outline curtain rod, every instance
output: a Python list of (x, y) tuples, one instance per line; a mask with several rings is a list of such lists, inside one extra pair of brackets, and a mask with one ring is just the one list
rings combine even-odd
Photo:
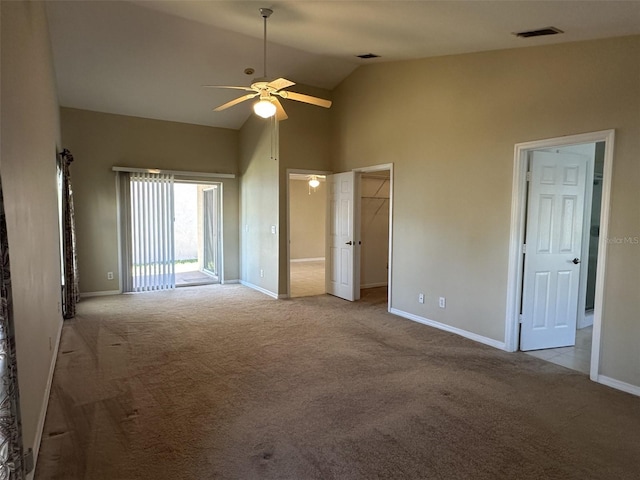
[(113, 166), (112, 170), (116, 172), (150, 173), (155, 174), (165, 174), (177, 176), (194, 177), (217, 178), (236, 178), (236, 174), (216, 173), (195, 172), (187, 171), (166, 170), (149, 168), (136, 168)]

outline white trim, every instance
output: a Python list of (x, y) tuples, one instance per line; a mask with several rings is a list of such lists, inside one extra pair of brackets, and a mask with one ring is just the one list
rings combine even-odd
[(364, 167), (354, 169), (355, 172), (366, 173), (388, 170), (390, 172), (389, 179), (390, 184), (389, 191), (389, 222), (388, 235), (389, 239), (388, 264), (388, 278), (387, 282), (388, 290), (387, 298), (388, 296), (387, 308), (390, 313), (392, 310), (392, 283), (393, 261), (393, 223), (394, 201), (394, 163), (387, 163), (385, 164), (379, 164), (374, 166)]
[(608, 233), (612, 174), (613, 153), (615, 134), (614, 129), (547, 139), (516, 144), (514, 150), (514, 167), (512, 185), (512, 195), (507, 293), (505, 325), (505, 350), (512, 352), (519, 349), (519, 317), (518, 313), (521, 297), (521, 289), (523, 270), (522, 259), (522, 245), (524, 241), (524, 225), (526, 218), (526, 185), (527, 155), (530, 150), (605, 141), (604, 166), (603, 170), (599, 246), (597, 265), (591, 362), (590, 375), (591, 380), (598, 381), (598, 376), (601, 342), (602, 318)]
[(104, 291), (86, 292), (80, 293), (80, 298), (87, 298), (101, 296), (105, 296), (118, 295), (122, 293), (122, 291), (120, 290), (112, 290), (108, 291)]
[(393, 308), (389, 308), (389, 312), (395, 315), (432, 327), (455, 334), (474, 341), (502, 350), (506, 350), (506, 346), (505, 343), (499, 341), (488, 337), (483, 336), (445, 324), (435, 321)]
[(314, 258), (309, 258), (291, 259), (290, 262), (293, 263), (311, 262), (318, 261), (325, 261), (325, 257), (316, 257)]
[(372, 166), (356, 168), (353, 169), (354, 172), (366, 173), (387, 170), (393, 171), (393, 163), (387, 163), (385, 164), (380, 164)]
[(217, 173), (195, 172), (189, 171), (167, 170), (151, 168), (135, 168), (114, 166), (111, 171), (118, 172), (143, 173), (160, 174), (179, 176), (190, 177), (217, 178), (227, 178), (229, 179), (236, 178), (236, 174)]
[(388, 286), (388, 282), (379, 282), (377, 283), (373, 283), (362, 285), (359, 287), (362, 289), (375, 288), (379, 287)]
[(579, 329), (583, 329), (589, 327), (591, 327), (593, 324), (594, 313), (593, 310), (587, 310), (589, 311), (585, 311), (585, 313), (581, 323), (579, 321), (577, 328)]
[(219, 265), (218, 270), (218, 275), (219, 283), (222, 284), (227, 283), (224, 281), (225, 271), (225, 262), (224, 260), (225, 256), (224, 247), (225, 244), (224, 239), (224, 218), (225, 214), (224, 207), (224, 182), (220, 182), (216, 184), (218, 187), (218, 226), (219, 230), (218, 235), (218, 243), (217, 247), (218, 251), (218, 258), (217, 260)]
[(220, 284), (224, 285), (233, 284), (239, 284), (242, 282), (238, 279), (232, 279), (230, 280), (225, 280), (220, 282)]
[(597, 382), (601, 384), (615, 389), (620, 390), (633, 395), (640, 396), (640, 386), (633, 385), (628, 383), (617, 380), (603, 375), (599, 375), (596, 380)]
[[(121, 183), (120, 174), (115, 174), (116, 198), (116, 223), (117, 245), (117, 254), (118, 288), (121, 293), (123, 289), (122, 262), (122, 254), (123, 256), (122, 247), (123, 241), (121, 237), (122, 233), (121, 222), (122, 222), (121, 213), (122, 206), (121, 205)], [(81, 299), (84, 294), (80, 294)]]
[(242, 285), (260, 292), (271, 297), (275, 299), (279, 299), (279, 295), (266, 289), (245, 281), (244, 280), (240, 280), (240, 284), (242, 284)]
[(605, 132), (601, 132), (604, 136), (605, 146), (602, 185), (601, 207), (596, 278), (594, 305), (591, 361), (590, 374), (590, 378), (595, 381), (598, 377), (601, 345), (603, 303), (604, 297), (606, 260), (608, 251), (608, 236), (610, 209), (612, 174), (615, 134), (615, 130), (609, 130)]
[(50, 396), (53, 378), (55, 370), (61, 337), (62, 330), (64, 322), (61, 317), (56, 337), (55, 344), (52, 353), (50, 368), (43, 398), (43, 402), (41, 407), (41, 411), (36, 430), (36, 435), (34, 441), (33, 447), (34, 468), (27, 478), (33, 478), (36, 470), (39, 452), (41, 444), (44, 427)]

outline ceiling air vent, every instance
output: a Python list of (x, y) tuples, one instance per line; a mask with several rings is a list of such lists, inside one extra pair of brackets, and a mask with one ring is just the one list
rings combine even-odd
[(381, 56), (371, 53), (367, 53), (369, 54), (365, 54), (357, 55), (358, 58), (365, 59), (379, 58)]
[(524, 38), (561, 34), (565, 32), (555, 27), (547, 27), (539, 29), (514, 33), (517, 37)]

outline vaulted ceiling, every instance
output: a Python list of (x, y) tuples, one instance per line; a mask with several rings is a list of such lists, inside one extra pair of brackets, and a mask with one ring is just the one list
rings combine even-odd
[[(368, 63), (383, 62), (619, 36), (640, 34), (640, 1), (597, 1), (322, 1), (304, 0), (265, 2), (261, 1), (50, 1), (46, 2), (60, 102), (62, 106), (150, 118), (237, 129), (241, 127), (251, 111), (250, 101), (221, 112), (213, 112), (212, 108), (239, 96), (237, 91), (201, 88), (205, 84), (230, 85), (249, 85), (254, 77), (263, 76), (263, 27), (259, 7), (271, 7), (275, 12), (268, 22), (268, 77), (285, 77), (298, 83), (331, 90), (358, 67)], [(565, 34), (525, 39), (518, 38), (512, 33), (550, 26), (560, 28)], [(356, 55), (374, 53), (381, 57), (364, 61)], [(244, 69), (255, 68), (255, 75), (245, 75)]]

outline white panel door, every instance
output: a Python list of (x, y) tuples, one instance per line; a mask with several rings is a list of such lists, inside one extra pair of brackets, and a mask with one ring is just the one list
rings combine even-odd
[(328, 216), (326, 266), (326, 281), (327, 293), (351, 301), (358, 299), (359, 290), (356, 286), (356, 278), (354, 274), (356, 266), (356, 246), (354, 213), (355, 195), (355, 172), (346, 172), (327, 176), (328, 196)]
[(563, 153), (533, 152), (530, 168), (531, 174), (529, 186), (526, 232), (526, 248), (524, 264), (521, 339), (520, 350), (532, 350), (575, 345), (576, 329), (584, 206), (588, 159), (582, 155)]

